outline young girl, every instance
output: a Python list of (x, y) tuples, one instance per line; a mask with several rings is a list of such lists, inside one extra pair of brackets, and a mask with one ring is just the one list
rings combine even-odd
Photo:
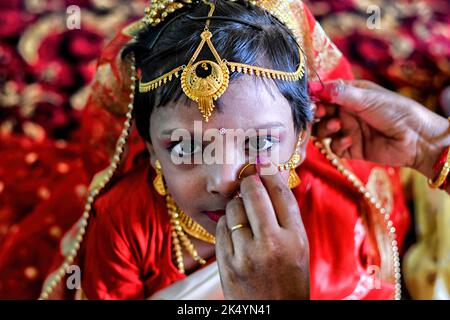
[[(310, 140), (313, 105), (307, 91), (321, 86), (318, 80), (351, 77), (348, 65), (300, 1), (193, 1), (153, 1), (145, 19), (125, 29), (106, 50), (102, 58), (90, 103), (104, 107), (116, 114), (125, 115), (125, 122), (109, 166), (95, 176), (90, 188), (83, 216), (62, 241), (61, 259), (44, 284), (40, 298), (73, 297), (74, 290), (66, 287), (67, 268), (74, 264), (81, 268), (81, 282), (75, 297), (93, 299), (196, 298), (269, 299), (400, 299), (400, 276), (399, 251), (409, 222), (396, 170), (358, 161), (340, 161), (330, 150), (325, 142)], [(206, 132), (215, 132), (215, 139), (227, 138), (240, 130), (251, 132), (242, 143), (226, 144), (215, 150), (231, 161), (207, 163), (205, 154), (212, 141), (203, 138)], [(110, 115), (103, 120), (112, 137), (117, 131)], [(146, 147), (144, 153), (134, 136), (133, 115), (137, 130)], [(96, 114), (89, 107), (86, 118)], [(186, 134), (174, 137), (178, 129)], [(200, 154), (201, 162), (193, 160)]]

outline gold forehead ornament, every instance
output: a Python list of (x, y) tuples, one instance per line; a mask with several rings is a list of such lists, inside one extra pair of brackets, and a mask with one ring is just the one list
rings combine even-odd
[[(220, 57), (211, 40), (212, 34), (209, 30), (209, 26), (210, 20), (208, 19), (204, 29), (200, 36), (201, 41), (187, 65), (183, 65), (176, 68), (151, 81), (139, 83), (139, 92), (144, 93), (154, 90), (159, 87), (176, 78), (180, 78), (181, 72), (181, 87), (186, 96), (192, 100), (198, 103), (198, 107), (205, 121), (208, 122), (212, 112), (215, 108), (213, 101), (217, 100), (225, 91), (229, 84), (230, 73), (235, 72), (262, 77), (287, 81), (297, 81), (302, 78), (305, 72), (305, 64), (303, 54), (299, 48), (299, 55), (300, 59), (298, 67), (295, 72), (287, 72), (275, 70), (234, 62), (230, 62)], [(207, 60), (196, 61), (206, 43), (215, 58), (215, 61)], [(207, 17), (211, 17), (214, 11), (215, 7), (213, 3), (206, 3), (211, 7)]]

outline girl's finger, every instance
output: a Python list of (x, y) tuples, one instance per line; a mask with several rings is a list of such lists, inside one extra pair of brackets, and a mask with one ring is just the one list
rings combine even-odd
[(217, 259), (220, 266), (220, 261), (226, 261), (230, 262), (232, 257), (233, 257), (234, 253), (233, 245), (231, 237), (231, 233), (227, 227), (226, 217), (221, 217), (218, 222), (216, 228), (216, 244), (215, 242), (216, 249), (216, 253)]
[(240, 189), (245, 209), (253, 234), (255, 238), (264, 238), (271, 235), (279, 227), (271, 199), (258, 174), (256, 174), (244, 178), (241, 183)]
[(237, 254), (241, 251), (242, 247), (247, 243), (253, 239), (253, 234), (250, 226), (242, 199), (239, 197), (235, 197), (227, 204), (226, 209), (226, 221), (228, 230), (230, 230), (232, 242), (233, 242), (234, 253)]
[[(270, 160), (261, 156), (257, 165), (257, 169), (267, 191), (273, 206), (278, 222), (280, 226), (287, 229), (293, 226), (303, 225), (301, 221), (297, 200), (278, 171)], [(274, 174), (261, 174), (265, 171), (273, 171), (277, 172)], [(274, 170), (263, 170), (272, 168)]]

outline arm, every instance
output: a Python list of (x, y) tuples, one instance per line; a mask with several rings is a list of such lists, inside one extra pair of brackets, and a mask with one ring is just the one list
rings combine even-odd
[[(335, 81), (326, 83), (321, 91), (315, 92), (316, 96), (325, 103), (317, 113), (322, 119), (317, 128), (316, 134), (318, 138), (332, 137), (333, 141), (331, 146), (334, 152), (340, 156), (353, 159), (361, 159), (391, 166), (407, 166), (417, 170), (433, 181), (436, 177), (436, 173), (433, 167), (442, 153), (450, 146), (450, 121), (432, 112), (415, 101), (385, 89), (368, 81)], [(450, 189), (448, 185), (446, 191), (450, 193)]]

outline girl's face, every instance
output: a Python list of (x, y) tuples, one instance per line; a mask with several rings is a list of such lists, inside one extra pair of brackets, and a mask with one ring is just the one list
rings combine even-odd
[[(277, 155), (280, 164), (288, 161), (295, 149), (299, 134), (303, 136), (299, 150), (303, 160), (309, 133), (298, 133), (294, 128), (291, 108), (288, 102), (271, 81), (266, 83), (245, 75), (231, 82), (219, 101), (214, 102), (216, 107), (207, 123), (204, 120), (195, 102), (187, 104), (180, 101), (161, 108), (155, 108), (151, 116), (150, 125), (151, 144), (147, 144), (151, 157), (151, 163), (153, 167), (156, 160), (160, 161), (167, 188), (180, 208), (211, 233), (215, 233), (216, 221), (224, 211), (227, 204), (239, 189), (240, 180), (238, 178), (239, 173), (245, 164), (252, 159), (248, 157), (257, 151)], [(199, 155), (207, 156), (207, 149), (211, 150), (213, 140), (205, 139), (205, 132), (216, 132), (221, 129), (227, 133), (222, 136), (224, 143), (217, 143), (215, 153), (209, 153), (217, 156), (217, 152), (222, 153), (220, 157), (223, 161), (216, 163), (207, 162), (200, 157), (202, 163), (192, 161), (188, 164), (176, 164), (174, 160), (190, 160)], [(239, 131), (250, 133), (243, 142), (235, 138), (228, 139), (229, 135)], [(175, 138), (171, 135), (177, 128), (190, 133), (191, 137)], [(282, 175), (287, 183), (288, 171), (283, 171)], [(246, 175), (252, 172), (252, 167), (245, 171)]]

